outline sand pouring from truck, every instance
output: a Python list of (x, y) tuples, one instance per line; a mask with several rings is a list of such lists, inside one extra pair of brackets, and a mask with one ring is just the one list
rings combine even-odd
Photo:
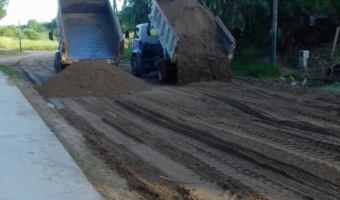
[[(222, 81), (229, 80), (230, 76), (227, 65), (232, 57), (235, 46), (235, 40), (228, 30), (223, 24), (219, 18), (214, 16), (207, 7), (195, 0), (173, 0), (169, 1), (161, 0), (153, 0), (151, 12), (149, 16), (149, 23), (140, 24), (136, 26), (134, 37), (132, 44), (131, 67), (132, 74), (136, 76), (141, 76), (152, 71), (158, 71), (158, 78), (160, 82), (170, 82), (177, 81), (177, 83), (182, 84), (198, 81), (213, 80)], [(191, 13), (191, 16), (186, 16), (176, 19), (176, 16), (171, 16), (171, 13), (181, 12), (181, 9), (186, 9), (184, 13)], [(184, 30), (180, 27), (185, 27), (190, 30)], [(197, 60), (198, 64), (190, 61)], [(191, 30), (198, 30), (192, 34)], [(202, 18), (209, 19), (201, 21)], [(191, 22), (185, 23), (189, 20)], [(194, 26), (192, 24), (199, 24)]]
[(119, 62), (121, 51), (122, 34), (117, 15), (113, 10), (109, 0), (58, 0), (58, 11), (57, 18), (58, 38), (59, 46), (55, 56), (54, 68), (56, 73), (64, 69), (69, 65), (80, 60), (84, 60), (105, 59), (112, 63)]

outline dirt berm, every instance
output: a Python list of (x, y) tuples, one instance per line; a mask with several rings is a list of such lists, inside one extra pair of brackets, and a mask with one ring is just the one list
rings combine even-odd
[(173, 27), (180, 40), (178, 47), (177, 58), (177, 81), (180, 85), (194, 82), (205, 81), (230, 81), (231, 78), (228, 66), (228, 58), (223, 49), (222, 43), (216, 23), (213, 14), (196, 0), (157, 0), (157, 1)]
[(97, 96), (121, 93), (130, 93), (148, 89), (145, 83), (119, 68), (104, 61), (98, 60), (94, 60), (92, 61), (80, 61), (69, 66), (59, 74), (46, 81), (45, 83), (38, 87), (39, 92), (46, 97), (67, 97), (90, 96)]

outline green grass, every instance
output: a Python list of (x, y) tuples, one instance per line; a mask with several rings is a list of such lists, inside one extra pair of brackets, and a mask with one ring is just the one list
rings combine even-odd
[(249, 46), (247, 47), (243, 47), (245, 48), (239, 50), (238, 54), (233, 60), (231, 63), (231, 71), (234, 76), (243, 76), (259, 78), (276, 78), (280, 76), (281, 74), (281, 70), (279, 66), (278, 65), (272, 66), (266, 60), (267, 54), (266, 49), (262, 49), (257, 47)]
[(4, 64), (0, 64), (0, 71), (2, 72), (6, 75), (10, 76), (15, 75), (15, 71), (9, 66)]
[(124, 54), (123, 52), (122, 62), (127, 63), (131, 62), (130, 61), (132, 49), (131, 47), (127, 47), (129, 48), (124, 48)]
[(127, 63), (131, 62), (130, 61), (132, 50), (130, 42), (132, 43), (133, 39), (134, 32), (133, 31), (128, 35), (130, 35), (130, 39), (126, 39), (125, 37), (124, 42), (124, 51), (123, 55), (122, 62)]
[[(56, 50), (58, 47), (58, 43), (55, 41), (51, 41), (47, 39), (41, 40), (31, 40), (23, 39), (22, 42), (22, 50), (25, 51), (30, 50), (37, 51), (52, 50)], [(0, 49), (13, 50), (19, 50), (19, 40), (14, 38), (4, 37), (0, 37)]]
[(337, 83), (330, 84), (324, 87), (326, 87), (334, 89), (340, 89), (340, 83), (339, 82), (335, 82)]
[(319, 90), (326, 91), (333, 91), (338, 93), (340, 90), (340, 83), (338, 82), (333, 83), (329, 84), (331, 83), (326, 84), (328, 83), (322, 83), (317, 85), (313, 85), (311, 88), (314, 90), (319, 91)]
[(259, 61), (247, 62), (243, 62), (234, 61), (231, 65), (231, 70), (233, 75), (238, 76), (245, 76), (259, 78), (276, 78), (280, 76), (281, 75), (281, 71), (279, 66), (278, 65), (272, 66), (268, 63), (261, 62)]

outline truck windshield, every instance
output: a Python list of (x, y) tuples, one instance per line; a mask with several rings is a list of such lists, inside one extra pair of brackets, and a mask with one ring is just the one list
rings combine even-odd
[(148, 35), (151, 36), (158, 36), (157, 32), (155, 28), (150, 28), (149, 32), (148, 30)]

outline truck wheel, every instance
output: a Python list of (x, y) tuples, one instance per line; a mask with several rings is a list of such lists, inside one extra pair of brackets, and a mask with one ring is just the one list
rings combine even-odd
[(140, 55), (133, 55), (131, 59), (131, 72), (134, 76), (139, 77), (140, 77), (142, 73), (141, 72), (141, 60)]
[(56, 52), (55, 55), (54, 65), (54, 69), (55, 73), (59, 73), (62, 69), (61, 59), (60, 52)]
[(163, 63), (159, 65), (158, 68), (158, 79), (160, 83), (166, 83), (170, 81), (169, 72), (169, 70), (167, 68), (165, 63)]

